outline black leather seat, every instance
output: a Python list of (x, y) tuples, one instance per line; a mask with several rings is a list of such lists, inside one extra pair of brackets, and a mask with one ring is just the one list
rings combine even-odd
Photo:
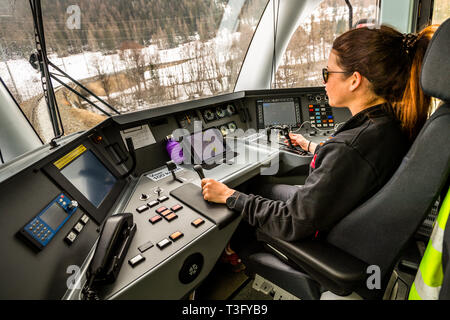
[[(440, 26), (434, 36), (426, 54), (421, 76), (421, 85), (426, 94), (445, 101), (428, 120), (396, 172), (387, 184), (370, 199), (340, 221), (323, 241), (306, 241), (291, 243), (274, 238), (269, 235), (258, 232), (258, 239), (264, 243), (267, 251), (241, 255), (248, 272), (259, 275), (301, 299), (318, 299), (323, 291), (330, 291), (339, 296), (345, 296), (356, 291), (361, 297), (369, 299), (382, 297), (393, 269), (402, 251), (415, 233), (449, 180), (450, 164), (450, 18)], [(366, 282), (372, 272), (368, 272), (368, 266), (378, 266), (381, 274), (381, 289), (368, 289)]]

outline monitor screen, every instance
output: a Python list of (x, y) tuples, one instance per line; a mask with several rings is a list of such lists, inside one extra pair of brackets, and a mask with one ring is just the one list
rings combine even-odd
[(114, 186), (117, 180), (92, 152), (88, 150), (74, 160), (67, 166), (61, 170), (61, 174), (69, 180), (94, 206), (98, 208)]
[(262, 104), (263, 108), (264, 120), (264, 126), (277, 125), (296, 125), (297, 120), (296, 113), (295, 104), (293, 100), (291, 101), (268, 102), (264, 101)]
[(55, 231), (67, 217), (68, 216), (67, 214), (61, 206), (56, 202), (55, 202), (39, 217), (43, 221), (51, 228)]
[(231, 151), (227, 145), (224, 149), (224, 139), (221, 133), (218, 129), (209, 129), (205, 131), (192, 134), (188, 139), (188, 145), (193, 151), (194, 163), (199, 164), (204, 162), (208, 163), (210, 161), (219, 157), (222, 158), (225, 151)]

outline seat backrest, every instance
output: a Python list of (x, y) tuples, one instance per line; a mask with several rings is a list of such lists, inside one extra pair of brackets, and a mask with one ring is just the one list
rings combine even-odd
[(331, 231), (327, 237), (327, 241), (371, 265), (376, 265), (380, 267), (383, 279), (391, 273), (393, 267), (401, 252), (425, 218), (449, 178), (450, 168), (450, 103), (450, 27), (450, 18), (437, 29), (426, 53), (421, 76), (421, 85), (425, 93), (443, 100), (444, 104), (429, 118), (396, 172), (384, 187), (371, 198), (352, 212), (338, 223)]

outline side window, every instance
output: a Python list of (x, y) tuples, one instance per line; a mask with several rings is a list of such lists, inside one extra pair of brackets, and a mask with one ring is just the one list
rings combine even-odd
[(41, 128), (45, 126), (51, 126), (48, 118), (37, 119), (41, 109), (46, 111), (46, 107), (43, 95), (43, 91), (39, 72), (32, 67), (29, 61), (30, 55), (35, 48), (33, 21), (32, 15), (28, 1), (1, 1), (0, 6), (0, 76), (19, 105), (28, 120), (44, 141)]
[[(276, 74), (275, 82), (272, 87), (277, 88), (310, 87), (321, 86), (323, 85), (321, 73), (321, 69), (326, 67), (332, 44), (335, 38), (349, 29), (349, 9), (344, 0), (324, 0), (314, 11), (310, 16), (303, 19), (291, 39), (281, 61)], [(379, 4), (379, 0), (352, 0), (351, 2), (353, 9), (353, 26), (361, 26), (373, 23), (377, 20)]]
[(447, 0), (434, 0), (433, 14), (432, 21), (433, 24), (440, 24), (450, 17), (450, 2)]

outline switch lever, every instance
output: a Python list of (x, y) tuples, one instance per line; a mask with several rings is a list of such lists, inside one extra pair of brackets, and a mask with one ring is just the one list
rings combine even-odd
[(176, 176), (175, 171), (177, 167), (177, 166), (174, 161), (169, 161), (165, 163), (167, 167), (171, 173), (173, 177), (173, 179), (181, 183), (183, 183), (183, 181)]
[(203, 169), (201, 165), (195, 165), (193, 169), (196, 171), (199, 176), (201, 180), (204, 179), (205, 179), (205, 177)]

